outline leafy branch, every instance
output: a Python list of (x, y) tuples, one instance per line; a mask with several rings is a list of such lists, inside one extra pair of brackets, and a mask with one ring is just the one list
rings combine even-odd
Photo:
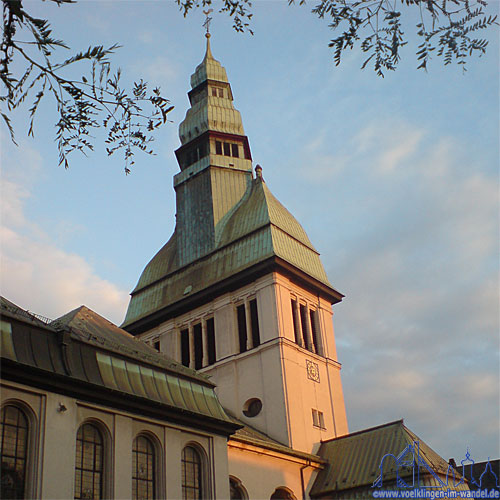
[(405, 41), (401, 20), (403, 16), (402, 8), (406, 8), (406, 16), (410, 9), (417, 9), (421, 21), (416, 26), (416, 33), (422, 40), (416, 53), (419, 64), (418, 69), (427, 70), (427, 65), (433, 51), (447, 65), (455, 60), (465, 71), (467, 58), (476, 54), (480, 56), (485, 53), (488, 42), (485, 38), (473, 38), (473, 33), (497, 24), (497, 16), (487, 16), (484, 10), (487, 4), (484, 0), (322, 0), (314, 7), (313, 12), (321, 18), (330, 17), (331, 21), (330, 28), (342, 32), (328, 44), (334, 51), (334, 63), (339, 66), (345, 50), (354, 48), (356, 43), (360, 43), (361, 49), (367, 56), (362, 65), (363, 69), (371, 62), (376, 73), (383, 77), (386, 70), (395, 70), (400, 59), (400, 49), (409, 42)]
[[(340, 33), (328, 44), (333, 50), (334, 64), (339, 65), (346, 50), (353, 49), (358, 45), (366, 55), (362, 68), (366, 68), (370, 62), (378, 76), (383, 77), (386, 70), (395, 71), (401, 58), (401, 48), (408, 44), (402, 26), (412, 10), (418, 15), (421, 21), (416, 26), (416, 33), (421, 40), (416, 51), (419, 69), (426, 69), (433, 52), (447, 65), (455, 61), (465, 70), (467, 58), (476, 54), (480, 56), (485, 53), (488, 42), (483, 38), (476, 38), (474, 33), (497, 24), (497, 16), (489, 16), (485, 14), (487, 0), (320, 0), (311, 11), (320, 18), (327, 18), (330, 22), (329, 27), (336, 33)], [(250, 31), (250, 26), (252, 2), (247, 0), (175, 0), (185, 16), (195, 8), (222, 4), (219, 12), (228, 14), (233, 20), (233, 26), (236, 31)], [(286, 0), (289, 5), (298, 4), (304, 6), (307, 0)]]
[[(33, 17), (23, 7), (23, 0), (2, 0), (3, 12), (0, 52), (0, 79), (3, 85), (0, 95), (0, 114), (15, 144), (15, 134), (10, 115), (26, 101), (30, 99), (28, 135), (34, 135), (34, 121), (41, 102), (51, 96), (55, 102), (58, 115), (56, 126), (56, 139), (59, 151), (59, 163), (68, 168), (68, 156), (75, 150), (85, 154), (93, 150), (93, 132), (102, 127), (107, 131), (106, 146), (108, 156), (120, 150), (123, 154), (125, 172), (129, 173), (134, 163), (134, 153), (139, 150), (154, 155), (151, 144), (155, 130), (167, 121), (167, 115), (173, 108), (157, 87), (148, 90), (148, 84), (142, 80), (136, 81), (128, 92), (121, 84), (121, 70), (111, 71), (110, 58), (120, 46), (114, 45), (106, 48), (100, 45), (93, 46), (60, 62), (55, 61), (53, 54), (69, 48), (66, 44), (53, 36), (48, 20)], [(319, 2), (311, 11), (320, 18), (329, 18), (332, 30), (339, 34), (328, 44), (333, 50), (334, 64), (339, 65), (346, 50), (359, 46), (366, 55), (362, 68), (372, 64), (376, 73), (383, 77), (385, 72), (395, 70), (401, 58), (401, 50), (407, 43), (403, 29), (410, 10), (416, 11), (420, 20), (416, 25), (416, 33), (421, 41), (416, 52), (418, 68), (426, 70), (433, 55), (442, 59), (445, 65), (456, 62), (465, 70), (469, 56), (485, 54), (488, 43), (487, 39), (478, 37), (477, 33), (498, 24), (497, 17), (485, 14), (486, 0), (315, 0)], [(218, 12), (231, 17), (235, 31), (252, 33), (250, 26), (252, 4), (250, 0), (175, 0), (184, 16), (193, 10), (219, 4)], [(90, 73), (78, 79), (67, 77), (84, 63)], [(74, 0), (49, 0), (60, 6), (74, 3)], [(286, 0), (289, 5), (295, 4), (296, 0)], [(305, 0), (297, 0), (300, 5), (305, 4)], [(11, 68), (23, 68), (20, 72)]]
[[(120, 68), (112, 74), (109, 58), (120, 47), (116, 44), (109, 47), (93, 46), (60, 62), (53, 61), (52, 52), (58, 48), (69, 49), (64, 42), (53, 37), (51, 27), (47, 20), (34, 18), (22, 8), (22, 0), (3, 0), (3, 32), (0, 50), (0, 78), (4, 88), (0, 100), (2, 106), (1, 115), (9, 131), (11, 138), (15, 144), (15, 134), (9, 114), (21, 106), (26, 99), (33, 99), (29, 111), (29, 126), (28, 135), (34, 135), (34, 120), (41, 101), (49, 95), (54, 99), (59, 117), (56, 126), (56, 139), (59, 151), (59, 161), (65, 168), (69, 167), (68, 156), (76, 150), (84, 154), (94, 150), (92, 133), (101, 126), (107, 130), (107, 154), (111, 155), (119, 150), (123, 152), (124, 168), (127, 175), (134, 164), (134, 155), (137, 150), (154, 155), (151, 145), (154, 131), (167, 121), (167, 115), (173, 108), (168, 100), (162, 96), (159, 88), (148, 89), (148, 85), (142, 80), (134, 83), (131, 91), (127, 92), (122, 86)], [(90, 74), (77, 80), (65, 76), (69, 68), (85, 62), (90, 65)], [(20, 60), (24, 69), (21, 75), (13, 75), (11, 68)], [(73, 0), (51, 0), (59, 5), (73, 3)]]

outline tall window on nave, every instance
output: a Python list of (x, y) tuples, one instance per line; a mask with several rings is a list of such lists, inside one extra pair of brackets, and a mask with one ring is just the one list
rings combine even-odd
[(1, 409), (0, 424), (0, 448), (1, 468), (0, 491), (0, 498), (25, 498), (27, 461), (28, 457), (28, 442), (29, 430), (28, 419), (22, 410), (13, 405), (6, 405)]
[(132, 455), (132, 500), (151, 500), (155, 498), (156, 490), (156, 462), (155, 449), (153, 444), (149, 438), (140, 434), (133, 440)]
[(201, 500), (203, 497), (203, 480), (202, 459), (199, 452), (192, 446), (187, 446), (183, 449), (182, 456), (182, 490), (183, 500)]
[(78, 428), (76, 443), (75, 482), (75, 499), (99, 499), (103, 498), (104, 449), (103, 437), (99, 429), (94, 425), (89, 423), (85, 423)]

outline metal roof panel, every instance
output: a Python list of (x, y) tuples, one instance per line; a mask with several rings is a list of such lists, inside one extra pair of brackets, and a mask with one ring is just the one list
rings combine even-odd
[(0, 353), (1, 356), (8, 359), (15, 360), (17, 359), (15, 354), (13, 342), (12, 337), (12, 327), (11, 323), (2, 319), (0, 322), (0, 332), (1, 336)]
[[(404, 425), (402, 420), (391, 423), (332, 439), (322, 443), (318, 452), (320, 456), (328, 461), (329, 466), (319, 473), (311, 490), (311, 497), (343, 498), (347, 494), (344, 490), (355, 490), (361, 488), (366, 488), (371, 491), (371, 486), (380, 474), (379, 466), (384, 455), (389, 454), (397, 456), (409, 445), (416, 441), (420, 444), (420, 456), (437, 474), (446, 474), (448, 464), (424, 442), (408, 429)], [(383, 479), (390, 481), (396, 479), (396, 471), (392, 462), (386, 460), (383, 464)], [(366, 494), (359, 490), (356, 495), (349, 493), (350, 498), (366, 498)]]

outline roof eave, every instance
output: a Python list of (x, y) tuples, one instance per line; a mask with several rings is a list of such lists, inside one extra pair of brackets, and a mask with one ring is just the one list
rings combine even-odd
[(228, 437), (243, 426), (226, 420), (220, 420), (206, 415), (202, 415), (178, 408), (174, 408), (159, 402), (146, 399), (116, 390), (38, 368), (15, 361), (3, 358), (1, 365), (1, 375), (3, 379), (35, 387), (89, 402), (167, 421), (211, 432)]
[(194, 308), (212, 301), (215, 297), (227, 292), (235, 290), (259, 277), (274, 271), (279, 271), (299, 284), (330, 301), (334, 304), (339, 302), (343, 299), (344, 295), (328, 285), (316, 279), (275, 255), (265, 260), (247, 268), (192, 295), (181, 299), (131, 322), (122, 324), (121, 327), (133, 335), (140, 334), (169, 319), (180, 315)]
[(253, 439), (248, 437), (244, 437), (234, 434), (230, 436), (231, 441), (238, 442), (266, 449), (278, 453), (295, 457), (299, 459), (316, 463), (319, 468), (329, 464), (326, 460), (316, 455), (298, 451), (283, 445), (276, 445), (256, 439)]

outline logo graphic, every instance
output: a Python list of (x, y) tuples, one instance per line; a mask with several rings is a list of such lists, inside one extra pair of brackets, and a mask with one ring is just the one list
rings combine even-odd
[[(384, 468), (391, 471), (390, 486), (394, 486), (393, 482), (394, 480), (393, 473), (396, 472), (396, 487), (399, 489), (409, 489), (424, 488), (429, 489), (436, 488), (440, 489), (445, 488), (455, 488), (465, 482), (464, 477), (469, 478), (469, 485), (481, 488), (486, 475), (490, 475), (496, 488), (499, 488), (499, 482), (498, 477), (493, 471), (489, 459), (482, 473), (479, 477), (474, 477), (474, 463), (467, 448), (465, 459), (461, 461), (461, 471), (459, 466), (457, 471), (461, 472), (462, 477), (458, 478), (454, 467), (450, 463), (448, 466), (445, 479), (436, 473), (420, 454), (420, 445), (419, 441), (413, 441), (413, 443), (408, 445), (396, 456), (392, 454), (385, 454), (382, 458), (379, 467), (380, 473), (373, 483), (372, 488), (383, 488), (384, 484)], [(433, 479), (432, 484), (423, 484), (423, 478), (424, 475)]]

